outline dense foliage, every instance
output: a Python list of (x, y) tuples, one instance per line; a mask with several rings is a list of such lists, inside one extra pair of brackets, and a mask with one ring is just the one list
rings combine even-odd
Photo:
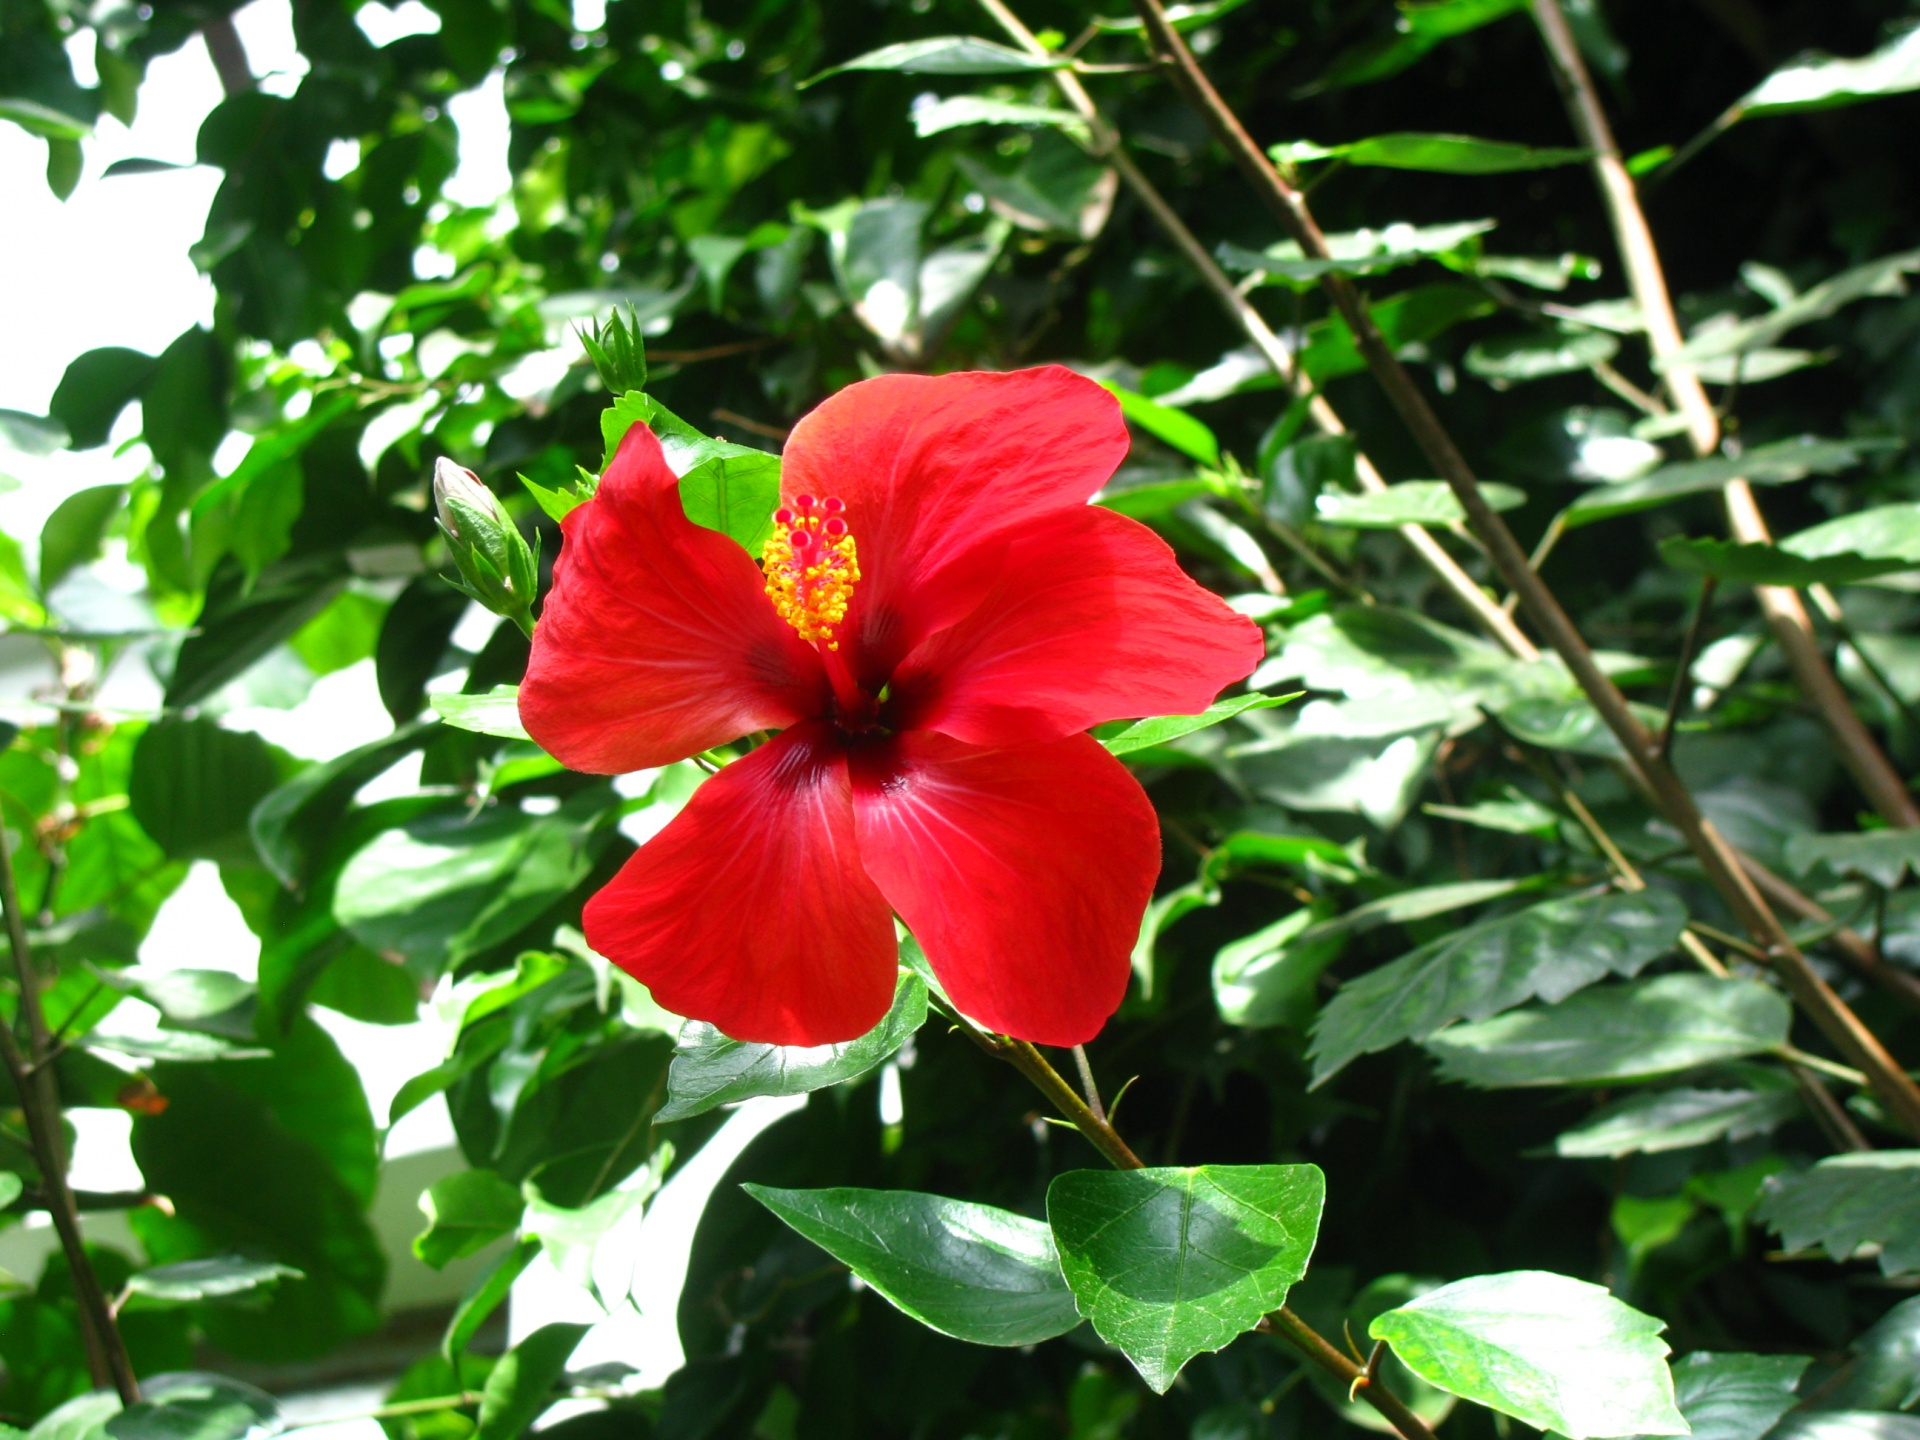
[[(122, 1417), (88, 1297), (105, 1290), (140, 1376), (323, 1354), (379, 1325), (384, 1262), (368, 1224), (380, 1131), (313, 1007), (399, 1024), (432, 994), (465, 1009), (456, 1047), (384, 1117), (445, 1094), (469, 1169), (432, 1188), (418, 1254), (435, 1265), (517, 1235), (396, 1390), (395, 1437), (508, 1439), (575, 1390), (606, 1402), (558, 1428), (609, 1436), (1271, 1437), (1386, 1424), (1347, 1383), (1365, 1367), (1447, 1434), (1765, 1434), (1915, 1435), (1920, 1155), (1903, 1069), (1920, 1063), (1920, 822), (1903, 780), (1919, 761), (1920, 303), (1915, 11), (1892, 0), (1562, 0), (1660, 247), (1687, 345), (1655, 362), (1660, 317), (1625, 271), (1587, 132), (1572, 129), (1536, 19), (1521, 0), (1259, 0), (1172, 7), (1197, 60), (1329, 232), (1331, 257), (1291, 242), (1130, 17), (1054, 0), (1018, 6), (1034, 47), (964, 0), (429, 1), (440, 30), (373, 46), (346, 3), (294, 0), (305, 74), (283, 94), (248, 83), (220, 4), (0, 0), (0, 116), (46, 138), (54, 190), (68, 190), (97, 117), (131, 115), (146, 62), (186, 43), (224, 46), (229, 96), (201, 130), (199, 160), (226, 175), (193, 258), (219, 288), (218, 317), (155, 355), (110, 348), (75, 357), (46, 417), (0, 413), (16, 448), (102, 447), (139, 406), (140, 478), (73, 495), (36, 536), (0, 537), (0, 611), (55, 656), (60, 687), (0, 756), (17, 959), (4, 988), (26, 1058), (0, 1117), (0, 1177), (15, 1211), (63, 1208), (58, 1107), (122, 1107), (152, 1202), (123, 1196), (140, 1254), (98, 1249), (0, 1297), (0, 1413), (40, 1435), (239, 1437), (274, 1403), (204, 1376), (162, 1381)], [(550, 570), (564, 514), (638, 418), (672, 439), (689, 515), (728, 531), (729, 497), (770, 510), (778, 439), (824, 395), (886, 370), (1001, 369), (1070, 363), (1119, 393), (1135, 446), (1100, 502), (1151, 524), (1269, 637), (1249, 693), (1303, 698), (1108, 733), (1159, 809), (1166, 857), (1122, 1011), (1085, 1053), (1114, 1123), (1078, 1101), (1074, 1056), (1018, 1051), (951, 1020), (907, 940), (895, 1008), (872, 1036), (826, 1053), (746, 1046), (666, 1014), (581, 940), (580, 907), (730, 752), (619, 780), (568, 772), (525, 739), (510, 697), (529, 652), (513, 603), (478, 650), (453, 644), (467, 607), (429, 485), (439, 457), (477, 472)], [(735, 1164), (701, 1221), (678, 1318), (688, 1364), (657, 1394), (565, 1370), (581, 1327), (548, 1326), (498, 1361), (467, 1345), (537, 1253), (577, 1257), (712, 1136), (732, 1100), (811, 1092)], [(1632, 755), (1527, 607), (1508, 620), (1497, 544), (1397, 416), (1322, 279), (1363, 301), (1660, 751)], [(258, 979), (134, 966), (139, 941), (193, 860), (210, 860), (261, 942)], [(317, 676), (371, 661), (393, 733), (324, 764), (300, 762), (221, 716), (301, 697)], [(504, 69), (514, 191), (490, 209), (442, 199), (461, 144), (447, 103)], [(1656, 784), (1670, 748), (1677, 786), (1752, 860), (1791, 940), (1766, 931)], [(165, 704), (142, 717), (90, 705), (113, 667), (152, 667)], [(166, 1016), (162, 1042), (114, 1032), (123, 996)], [(418, 756), (416, 791), (363, 804), (363, 786)], [(1780, 545), (1726, 520), (1751, 481)], [(101, 84), (75, 83), (63, 44), (90, 31)], [(1872, 62), (1786, 67), (1805, 46)]]

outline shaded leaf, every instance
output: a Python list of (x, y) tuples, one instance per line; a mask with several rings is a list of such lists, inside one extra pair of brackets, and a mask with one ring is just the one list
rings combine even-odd
[(526, 1204), (520, 1190), (490, 1170), (477, 1168), (455, 1172), (436, 1181), (418, 1197), (419, 1208), (428, 1221), (427, 1228), (413, 1239), (413, 1254), (435, 1270), (474, 1253), (518, 1227)]
[(1615, 1157), (1632, 1153), (1655, 1153), (1687, 1148), (1720, 1139), (1738, 1140), (1765, 1133), (1801, 1113), (1801, 1101), (1785, 1081), (1778, 1086), (1761, 1089), (1720, 1089), (1680, 1088), (1636, 1094), (1606, 1106), (1581, 1126), (1561, 1134), (1555, 1141), (1555, 1152), (1564, 1157)]
[(1314, 1062), (1313, 1086), (1322, 1084), (1355, 1058), (1409, 1039), (1423, 1039), (1460, 1018), (1480, 1021), (1537, 997), (1553, 1005), (1608, 975), (1630, 976), (1674, 948), (1687, 920), (1685, 905), (1667, 891), (1646, 891), (1558, 898), (1460, 929), (1343, 985), (1321, 1013), (1310, 1053)]
[[(1316, 517), (1321, 523), (1348, 528), (1389, 529), (1408, 524), (1446, 526), (1464, 522), (1466, 513), (1445, 481), (1403, 481), (1388, 486), (1384, 491), (1354, 494), (1322, 492), (1315, 501)], [(1525, 503), (1526, 493), (1516, 488), (1486, 481), (1479, 488), (1495, 511), (1511, 510)]]
[(127, 1281), (127, 1291), (151, 1303), (184, 1304), (231, 1297), (276, 1284), (280, 1279), (304, 1279), (300, 1271), (278, 1263), (258, 1261), (234, 1254), (202, 1260), (187, 1261), (155, 1267), (135, 1274)]
[(1693, 1352), (1671, 1362), (1677, 1403), (1696, 1440), (1761, 1440), (1798, 1400), (1795, 1388), (1810, 1362), (1804, 1356)]
[(114, 1440), (240, 1440), (256, 1429), (277, 1429), (280, 1415), (279, 1404), (272, 1396), (243, 1382), (212, 1374), (188, 1372), (149, 1377), (142, 1382), (143, 1399), (105, 1421), (104, 1430)]
[(1829, 440), (1806, 436), (1759, 446), (1736, 458), (1720, 457), (1665, 466), (1637, 479), (1597, 487), (1583, 494), (1566, 512), (1566, 523), (1570, 528), (1660, 505), (1681, 496), (1720, 489), (1731, 480), (1742, 477), (1757, 485), (1787, 483), (1812, 476), (1837, 473), (1858, 464), (1866, 454), (1900, 447), (1901, 441), (1880, 439)]
[(1026, 1346), (1070, 1331), (1081, 1319), (1061, 1272), (1052, 1234), (1045, 1224), (993, 1207), (912, 1192), (851, 1189), (785, 1190), (750, 1184), (742, 1188), (798, 1232), (827, 1251), (899, 1309), (940, 1333), (981, 1345)]
[(118, 513), (128, 491), (125, 485), (104, 485), (81, 490), (64, 499), (49, 516), (41, 531), (38, 581), (43, 597), (74, 569), (100, 558), (108, 527)]
[(252, 861), (255, 857), (247, 825), (252, 811), (280, 782), (280, 768), (266, 742), (253, 732), (227, 730), (212, 718), (167, 715), (146, 727), (135, 744), (127, 798), (134, 818), (170, 858), (208, 858), (225, 861)]
[(1835, 1261), (1847, 1260), (1864, 1246), (1878, 1247), (1880, 1269), (1889, 1276), (1920, 1271), (1920, 1150), (1890, 1150), (1833, 1156), (1798, 1174), (1772, 1176), (1754, 1216), (1779, 1234), (1788, 1250), (1803, 1250), (1818, 1244)]
[(690, 1021), (682, 1028), (669, 1069), (667, 1101), (656, 1117), (660, 1123), (687, 1118), (722, 1105), (762, 1095), (798, 1095), (855, 1079), (887, 1060), (926, 1019), (927, 987), (915, 973), (902, 970), (890, 1010), (874, 1029), (852, 1041), (812, 1047), (784, 1046), (735, 1041), (705, 1022)]
[(1586, 991), (1556, 1006), (1515, 1012), (1441, 1031), (1423, 1042), (1440, 1060), (1442, 1077), (1477, 1086), (1495, 1087), (1602, 1082), (1641, 1078), (1766, 1052), (1785, 1043), (1792, 1011), (1785, 997), (1760, 981), (1681, 974)]
[(1884, 889), (1893, 889), (1910, 870), (1920, 874), (1920, 830), (1887, 829), (1855, 833), (1819, 834), (1796, 832), (1786, 837), (1785, 852), (1788, 865), (1798, 875), (1804, 876), (1822, 864), (1837, 874), (1862, 876)]

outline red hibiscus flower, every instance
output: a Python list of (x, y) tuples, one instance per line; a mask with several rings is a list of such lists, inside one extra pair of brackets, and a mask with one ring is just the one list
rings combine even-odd
[(761, 565), (729, 536), (688, 522), (655, 436), (638, 424), (627, 433), (594, 498), (570, 513), (519, 704), (528, 732), (574, 770), (613, 774), (663, 765), (765, 729), (780, 733), (721, 770), (585, 907), (588, 942), (648, 986), (661, 1005), (743, 1040), (805, 1046), (854, 1039), (883, 1018), (895, 989), (897, 912), (959, 1009), (993, 1030), (1055, 1046), (1091, 1039), (1125, 994), (1131, 949), (1161, 861), (1156, 816), (1135, 779), (1085, 731), (1106, 720), (1198, 711), (1262, 657), (1259, 629), (1183, 575), (1168, 547), (1142, 524), (1087, 503), (1129, 449), (1119, 406), (1105, 390), (1065, 369), (882, 378), (851, 385), (800, 421), (785, 448), (781, 507)]

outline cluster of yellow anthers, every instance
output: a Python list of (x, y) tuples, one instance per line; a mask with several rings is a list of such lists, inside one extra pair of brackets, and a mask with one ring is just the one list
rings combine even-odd
[(834, 496), (819, 500), (805, 494), (774, 513), (774, 529), (763, 548), (765, 590), (779, 615), (808, 643), (824, 643), (829, 650), (837, 650), (836, 627), (844, 620), (854, 585), (860, 578), (854, 539), (844, 518), (844, 503)]

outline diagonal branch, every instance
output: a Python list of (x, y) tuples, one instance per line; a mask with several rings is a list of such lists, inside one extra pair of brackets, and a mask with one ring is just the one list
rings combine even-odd
[[(1224, 272), (1155, 185), (1134, 163), (1111, 125), (1073, 71), (1062, 69), (1052, 72), (1057, 88), (1088, 125), (1090, 153), (1110, 164), (1284, 384), (1307, 401), (1310, 419), (1323, 434), (1346, 437), (1350, 432), (1324, 396), (1316, 392), (1287, 346)], [(1453, 596), (1510, 653), (1529, 661), (1540, 653), (1509, 615), (1478, 585), (1425, 527), (1412, 524), (1397, 527), (1400, 534)], [(1049, 53), (1002, 0), (979, 0), (985, 10), (1027, 53), (1044, 56)], [(1364, 452), (1355, 452), (1356, 479), (1363, 490), (1376, 493), (1387, 488), (1385, 480)]]
[[(1868, 1076), (1873, 1088), (1900, 1127), (1920, 1138), (1920, 1087), (1898, 1066), (1877, 1038), (1813, 968), (1755, 887), (1736, 854), (1703, 812), (1609, 676), (1603, 672), (1574, 622), (1532, 567), (1515, 537), (1484, 496), (1474, 473), (1344, 276), (1328, 273), (1321, 282), (1354, 335), (1358, 349), (1414, 437), (1462, 505), (1471, 529), (1500, 573), (1620, 744), (1636, 779), (1645, 785), (1659, 811), (1680, 835), (1725, 903), (1768, 956), (1783, 986), (1849, 1063)], [(1332, 258), (1304, 197), (1274, 167), (1217, 93), (1156, 0), (1134, 0), (1150, 43), (1260, 195), (1310, 258)]]
[[(1653, 354), (1683, 419), (1696, 456), (1712, 455), (1720, 442), (1720, 423), (1694, 368), (1677, 357), (1683, 343), (1657, 248), (1599, 97), (1558, 0), (1533, 0), (1533, 12), (1546, 46), (1553, 74), (1577, 136), (1592, 153), (1591, 167), (1609, 216), (1632, 294), (1640, 308)], [(1920, 813), (1905, 783), (1859, 718), (1821, 651), (1810, 616), (1798, 592), (1789, 587), (1754, 586), (1755, 596), (1797, 681), (1831, 735), (1840, 758), (1868, 800), (1890, 825), (1904, 828), (1920, 825)], [(1743, 543), (1769, 543), (1772, 537), (1750, 483), (1737, 478), (1726, 485), (1723, 496), (1731, 533)], [(1830, 594), (1814, 596), (1828, 614), (1838, 610)]]

